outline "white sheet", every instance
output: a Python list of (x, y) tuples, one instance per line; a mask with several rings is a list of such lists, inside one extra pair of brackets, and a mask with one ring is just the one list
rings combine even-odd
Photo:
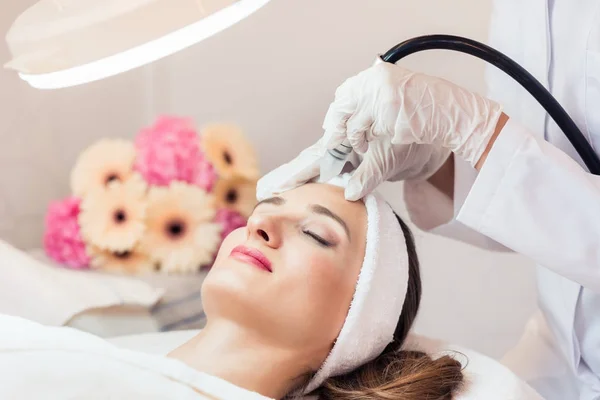
[[(219, 379), (198, 372), (177, 361), (156, 354), (164, 354), (188, 340), (196, 331), (150, 334), (118, 338), (110, 342), (75, 329), (62, 327), (48, 327), (16, 317), (0, 315), (0, 398), (25, 400), (42, 398), (47, 399), (83, 398), (90, 399), (160, 399), (164, 398), (191, 399), (206, 399), (208, 395), (219, 399), (254, 400), (266, 400), (263, 396), (243, 390)], [(465, 363), (466, 391), (455, 400), (541, 400), (540, 396), (499, 363), (470, 350), (417, 336), (411, 336), (407, 347), (413, 348), (417, 347), (435, 356), (449, 350), (458, 351), (467, 357), (458, 359)]]
[(48, 325), (58, 326), (66, 323), (74, 316), (87, 310), (120, 305), (138, 306), (147, 308), (153, 305), (161, 298), (162, 290), (156, 289), (144, 282), (135, 279), (89, 271), (78, 271), (56, 267), (47, 262), (41, 261), (24, 252), (19, 250), (0, 240), (0, 313), (22, 317)]
[(149, 399), (206, 400), (212, 399), (235, 400), (268, 400), (263, 396), (244, 390), (219, 379), (199, 372), (176, 360), (119, 348), (102, 339), (75, 329), (64, 327), (47, 327), (16, 317), (0, 315), (0, 399), (38, 400), (91, 399), (112, 399), (116, 400)]
[[(496, 361), (475, 351), (417, 335), (411, 335), (406, 344), (407, 348), (422, 350), (432, 355), (453, 354), (465, 365), (465, 375), (467, 383), (465, 390), (457, 400), (544, 400), (536, 392), (503, 365)], [(199, 331), (195, 330), (153, 334), (133, 335), (109, 339), (111, 343), (121, 347), (151, 354), (166, 354), (193, 337)]]

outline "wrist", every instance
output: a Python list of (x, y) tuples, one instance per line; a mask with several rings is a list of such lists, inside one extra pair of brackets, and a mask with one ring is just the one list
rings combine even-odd
[(484, 151), (475, 165), (475, 168), (479, 171), (483, 166), (494, 144), (500, 133), (505, 126), (509, 119), (509, 118), (506, 114), (502, 113), (497, 123), (495, 130), (490, 139)]

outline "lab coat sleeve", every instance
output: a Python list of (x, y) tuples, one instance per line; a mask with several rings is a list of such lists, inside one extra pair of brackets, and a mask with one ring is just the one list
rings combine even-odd
[(511, 249), (532, 259), (540, 265), (593, 290), (600, 291), (600, 177), (588, 173), (577, 163), (554, 146), (535, 137), (527, 129), (511, 119), (498, 137), (464, 202), (458, 214), (458, 221)]
[(435, 234), (464, 242), (485, 249), (506, 252), (510, 250), (486, 236), (470, 228), (456, 219), (457, 215), (477, 176), (477, 171), (468, 164), (459, 159), (455, 159), (454, 166), (454, 199), (448, 197), (427, 181), (405, 181), (403, 190), (406, 207), (411, 221), (420, 229)]

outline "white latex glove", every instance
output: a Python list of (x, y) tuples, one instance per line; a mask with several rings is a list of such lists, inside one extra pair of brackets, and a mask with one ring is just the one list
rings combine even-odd
[[(354, 155), (348, 160), (354, 167), (359, 166), (353, 173), (345, 193), (346, 199), (354, 201), (360, 199), (373, 190), (382, 182), (388, 180), (392, 181), (418, 179), (426, 179), (438, 170), (450, 154), (449, 150), (429, 145), (416, 144), (406, 145), (392, 145), (389, 138), (383, 137), (371, 143), (368, 152), (362, 156)], [(257, 198), (261, 200), (291, 189), (318, 178), (320, 171), (320, 164), (327, 150), (324, 144), (325, 139), (321, 138), (318, 142), (306, 149), (290, 162), (275, 169), (260, 179), (257, 185)]]
[(367, 152), (360, 158), (360, 163), (352, 175), (345, 190), (345, 199), (355, 201), (362, 198), (377, 188), (382, 182), (389, 181), (412, 180), (426, 180), (442, 166), (450, 154), (450, 150), (432, 145), (412, 143), (407, 145), (399, 144), (392, 144), (390, 137), (382, 137), (370, 142)]
[(257, 192), (260, 198), (293, 188), (318, 176), (320, 163), (327, 150), (333, 148), (348, 139), (357, 153), (361, 155), (362, 162), (349, 181), (345, 194), (347, 200), (358, 200), (386, 180), (415, 179), (426, 179), (442, 165), (451, 150), (474, 166), (484, 151), (495, 130), (502, 111), (501, 105), (444, 80), (416, 73), (378, 59), (374, 66), (349, 79), (339, 87), (324, 121), (325, 134), (321, 140), (301, 153), (297, 158), (272, 172), (259, 181)]
[(288, 163), (282, 165), (271, 171), (262, 177), (257, 183), (257, 199), (260, 201), (272, 196), (297, 187), (319, 176), (320, 170), (320, 163), (324, 156), (327, 150), (324, 144), (324, 139), (322, 138), (311, 146), (302, 151), (298, 156)]
[(378, 59), (374, 66), (349, 79), (337, 89), (335, 101), (331, 104), (324, 123), (326, 143), (328, 148), (334, 148), (347, 138), (358, 153), (366, 153), (371, 142), (379, 138), (388, 137), (393, 144), (410, 144), (414, 143), (429, 144), (447, 148), (473, 165), (479, 160), (494, 132), (503, 110), (499, 104), (442, 79), (416, 73)]

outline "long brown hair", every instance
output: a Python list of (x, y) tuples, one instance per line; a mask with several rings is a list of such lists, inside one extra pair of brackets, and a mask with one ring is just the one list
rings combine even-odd
[(317, 392), (320, 400), (449, 400), (458, 392), (463, 382), (462, 366), (459, 362), (449, 356), (434, 359), (422, 352), (401, 350), (401, 347), (411, 328), (418, 312), (422, 292), (419, 263), (413, 236), (409, 228), (400, 218), (396, 216), (405, 236), (409, 262), (409, 276), (407, 293), (402, 312), (395, 330), (394, 341), (374, 360), (347, 374), (328, 379)]

